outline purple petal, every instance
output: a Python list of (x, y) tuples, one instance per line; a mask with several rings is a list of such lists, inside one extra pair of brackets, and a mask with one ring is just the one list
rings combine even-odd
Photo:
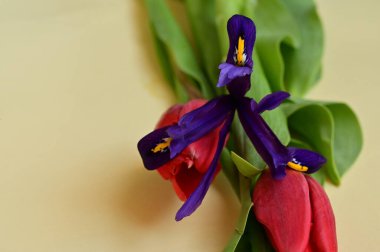
[(226, 117), (230, 112), (234, 111), (235, 107), (233, 100), (230, 96), (222, 96), (214, 99), (210, 101), (203, 106), (189, 113), (184, 115), (180, 120), (178, 124), (168, 128), (167, 133), (172, 139), (170, 146), (170, 154), (171, 158), (177, 155), (185, 148), (190, 144), (202, 137), (217, 127), (222, 124)]
[(218, 81), (217, 86), (217, 87), (221, 87), (227, 85), (231, 80), (228, 79), (228, 73), (233, 66), (233, 65), (227, 63), (223, 63), (219, 65), (219, 69), (221, 70)]
[(289, 147), (288, 149), (292, 158), (295, 162), (300, 164), (300, 165), (308, 167), (308, 169), (305, 173), (313, 173), (320, 169), (322, 165), (326, 163), (326, 159), (321, 155), (315, 152), (305, 149), (301, 149), (293, 147)]
[(257, 111), (258, 105), (258, 104), (253, 98), (251, 101), (251, 110), (257, 113), (259, 112), (257, 112), (258, 110)]
[(239, 37), (243, 37), (245, 41), (245, 52), (247, 56), (246, 64), (249, 68), (253, 68), (252, 52), (256, 37), (256, 28), (254, 22), (250, 19), (244, 16), (238, 15), (233, 15), (229, 20), (227, 24), (227, 28), (229, 37), (230, 45), (228, 53), (226, 62), (231, 64), (235, 64), (234, 57), (235, 50), (237, 47)]
[(219, 65), (219, 69), (221, 70), (219, 77), (218, 84), (217, 82), (217, 87), (221, 87), (226, 85), (230, 83), (233, 80), (239, 77), (242, 77), (251, 74), (252, 70), (252, 68), (246, 67), (237, 66), (227, 63), (223, 63)]
[(229, 113), (219, 134), (219, 136), (217, 148), (210, 166), (205, 174), (196, 190), (192, 193), (188, 199), (178, 211), (175, 218), (177, 222), (183, 219), (183, 218), (192, 214), (200, 205), (208, 190), (213, 179), (213, 176), (217, 168), (218, 161), (222, 150), (224, 145), (225, 140), (230, 128), (231, 123), (233, 118), (233, 113)]
[(285, 170), (287, 162), (291, 159), (289, 155), (288, 149), (283, 145), (264, 120), (258, 112), (251, 110), (252, 99), (244, 98), (239, 100), (238, 109), (238, 115), (243, 127), (255, 148), (259, 154), (267, 164), (271, 170), (272, 176), (276, 179), (281, 179), (286, 175)]
[(153, 131), (141, 139), (138, 143), (138, 149), (143, 161), (145, 167), (150, 170), (153, 170), (158, 168), (170, 160), (170, 153), (169, 148), (162, 152), (157, 152), (155, 153), (151, 150), (156, 147), (156, 145), (163, 141), (163, 139), (169, 137), (166, 131), (167, 131), (168, 127), (164, 127)]
[(290, 94), (286, 92), (282, 91), (278, 91), (267, 95), (263, 98), (261, 100), (258, 104), (257, 108), (257, 113), (261, 113), (265, 111), (266, 110), (272, 110), (279, 106), (282, 102), (290, 96)]
[(195, 109), (190, 111), (191, 112), (186, 113), (179, 119), (178, 124), (181, 125), (188, 125), (193, 122), (198, 120), (198, 119), (203, 117), (207, 115), (209, 112), (213, 110), (216, 105), (220, 102), (220, 98), (216, 98), (209, 101), (203, 105)]

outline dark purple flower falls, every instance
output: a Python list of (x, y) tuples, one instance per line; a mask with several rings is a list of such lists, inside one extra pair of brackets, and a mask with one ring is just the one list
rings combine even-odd
[(267, 124), (260, 114), (261, 113), (267, 110), (271, 110), (279, 106), (285, 99), (289, 97), (289, 94), (285, 92), (279, 91), (266, 96), (258, 103), (254, 100), (245, 97), (239, 100), (237, 109), (240, 120), (248, 136), (259, 154), (267, 164), (269, 167), (273, 177), (277, 179), (281, 179), (286, 175), (285, 170), (286, 167), (299, 171), (308, 173), (312, 173), (318, 170), (326, 161), (324, 157), (310, 150), (287, 147), (283, 145)]

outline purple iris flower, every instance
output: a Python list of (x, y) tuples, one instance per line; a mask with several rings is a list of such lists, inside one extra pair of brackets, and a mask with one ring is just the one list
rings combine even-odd
[[(230, 45), (227, 57), (226, 62), (219, 65), (220, 73), (217, 87), (227, 86), (227, 88), (231, 95), (242, 96), (250, 89), (250, 76), (252, 72), (253, 65), (252, 54), (253, 48), (256, 38), (256, 28), (252, 20), (246, 17), (238, 15), (234, 15), (229, 20), (227, 24), (227, 29), (229, 37)], [(233, 81), (234, 81), (234, 85), (228, 85)]]
[(258, 103), (253, 99), (245, 97), (240, 100), (237, 107), (238, 115), (243, 127), (254, 146), (256, 150), (266, 163), (268, 165), (272, 175), (276, 179), (281, 179), (286, 175), (285, 170), (287, 167), (301, 172), (310, 173), (316, 172), (326, 161), (324, 157), (319, 154), (309, 150), (284, 146), (267, 124), (260, 114), (267, 110), (271, 110), (279, 106), (283, 101), (289, 97), (288, 92), (279, 91), (266, 96)]
[(236, 110), (242, 125), (257, 151), (268, 165), (274, 178), (280, 179), (284, 176), (286, 167), (309, 173), (316, 171), (326, 161), (323, 157), (312, 151), (285, 147), (279, 140), (260, 115), (264, 111), (276, 108), (290, 95), (285, 92), (277, 92), (266, 96), (257, 104), (255, 100), (244, 96), (250, 87), (250, 77), (253, 65), (252, 52), (256, 36), (256, 30), (253, 21), (246, 17), (235, 15), (228, 20), (227, 28), (230, 41), (230, 46), (226, 62), (220, 65), (221, 71), (217, 87), (226, 86), (230, 94), (214, 98), (201, 107), (186, 114), (176, 124), (155, 130), (141, 139), (138, 144), (138, 149), (143, 160), (145, 167), (150, 170), (156, 169), (179, 155), (187, 146), (221, 126), (217, 147), (211, 164), (198, 186), (179, 210), (176, 215), (176, 220), (178, 221), (191, 214), (198, 208), (206, 194), (216, 172), (218, 161), (225, 143)]

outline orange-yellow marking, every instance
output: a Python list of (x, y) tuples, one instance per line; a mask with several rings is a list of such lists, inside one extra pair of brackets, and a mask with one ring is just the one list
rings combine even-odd
[(157, 144), (154, 148), (151, 149), (151, 150), (153, 153), (162, 152), (167, 148), (168, 148), (172, 140), (172, 138), (164, 138), (162, 143)]
[(237, 55), (237, 63), (239, 66), (243, 66), (244, 64), (244, 39), (243, 39), (239, 36), (238, 42)]
[(288, 162), (287, 164), (289, 168), (302, 172), (306, 172), (308, 169), (308, 167), (300, 165), (301, 164), (297, 164), (292, 162)]

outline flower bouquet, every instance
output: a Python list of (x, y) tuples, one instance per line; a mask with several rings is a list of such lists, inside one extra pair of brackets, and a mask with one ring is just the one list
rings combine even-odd
[(224, 172), (241, 203), (241, 213), (229, 243), (225, 246), (225, 251), (337, 251), (337, 244), (334, 214), (327, 196), (322, 187), (326, 181), (339, 186), (342, 177), (358, 156), (362, 143), (360, 126), (354, 112), (344, 103), (307, 100), (304, 96), (317, 82), (321, 73), (321, 61), (323, 45), (323, 32), (313, 1), (279, 0), (252, 1), (188, 0), (182, 1), (191, 30), (186, 36), (164, 0), (145, 0), (152, 28), (152, 32), (163, 72), (179, 103), (171, 107), (164, 113), (154, 129), (139, 141), (138, 148), (145, 167), (149, 170), (156, 170), (165, 179), (170, 181), (179, 199), (185, 201), (174, 217), (178, 221), (189, 216), (200, 206), (215, 177)]

